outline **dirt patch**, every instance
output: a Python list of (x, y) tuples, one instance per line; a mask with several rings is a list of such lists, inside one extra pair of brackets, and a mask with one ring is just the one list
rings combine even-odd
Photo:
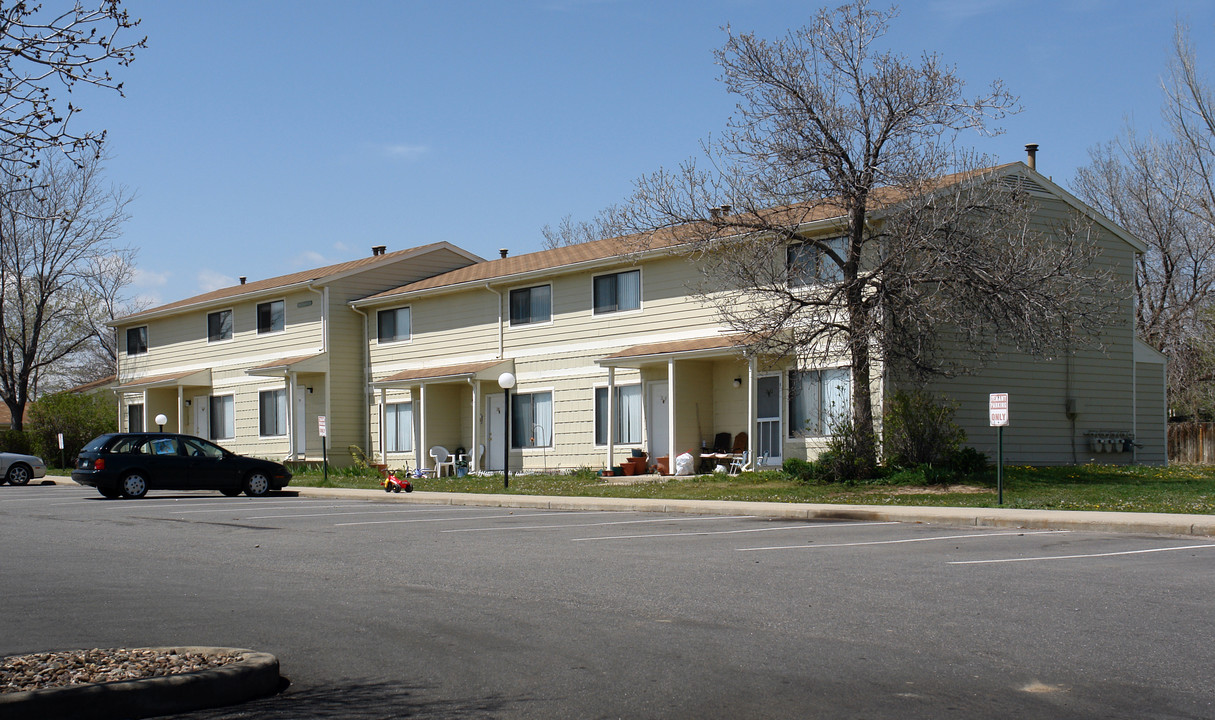
[(974, 486), (957, 484), (945, 486), (888, 486), (865, 490), (861, 494), (872, 495), (878, 494), (885, 495), (933, 495), (956, 494), (975, 494), (992, 492), (990, 489)]

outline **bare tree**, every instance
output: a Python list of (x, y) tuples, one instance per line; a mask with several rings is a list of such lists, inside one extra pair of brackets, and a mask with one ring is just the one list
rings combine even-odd
[(130, 281), (129, 267), (134, 252), (117, 244), (129, 199), (124, 191), (104, 184), (100, 157), (82, 156), (77, 163), (52, 153), (33, 172), (7, 174), (0, 197), (0, 324), (0, 396), (12, 414), (14, 429), (20, 430), (25, 405), (35, 396), (39, 384), (55, 373), (56, 364), (76, 354), (96, 339), (105, 317), (120, 300), (121, 289)]
[(1090, 164), (1078, 171), (1073, 184), (1078, 195), (1141, 239), (1149, 247), (1136, 266), (1135, 286), (1137, 295), (1136, 319), (1139, 336), (1169, 358), (1168, 398), (1173, 413), (1188, 416), (1215, 415), (1215, 108), (1210, 87), (1201, 76), (1184, 25), (1177, 24), (1168, 74), (1163, 79), (1165, 133), (1140, 135), (1131, 127), (1117, 140), (1090, 150)]
[[(876, 49), (897, 11), (876, 11), (860, 0), (834, 10), (821, 10), (811, 24), (772, 42), (725, 28), (729, 38), (717, 56), (726, 88), (739, 98), (736, 113), (721, 136), (703, 143), (704, 163), (688, 160), (676, 171), (659, 170), (636, 181), (634, 195), (614, 215), (642, 248), (677, 241), (703, 272), (700, 294), (714, 303), (729, 327), (750, 334), (753, 353), (797, 358), (811, 367), (847, 362), (851, 373), (853, 428), (862, 462), (874, 463), (876, 454), (871, 386), (877, 362), (896, 364), (925, 375), (973, 370), (999, 350), (994, 328), (1008, 345), (1037, 354), (1062, 353), (1109, 321), (1110, 305), (1101, 298), (1110, 278), (1093, 265), (1096, 247), (1084, 223), (1033, 230), (1034, 204), (1019, 185), (999, 182), (954, 145), (961, 131), (989, 132), (988, 123), (1018, 110), (1017, 100), (997, 81), (978, 96), (968, 97), (958, 73), (934, 54), (917, 61)], [(966, 362), (949, 362), (940, 345), (948, 339), (967, 350)]]
[(105, 132), (73, 130), (69, 122), (82, 109), (72, 101), (62, 102), (51, 93), (57, 87), (70, 93), (77, 85), (88, 85), (122, 92), (122, 83), (115, 80), (110, 73), (111, 66), (126, 66), (133, 60), (135, 51), (145, 46), (146, 38), (129, 44), (121, 39), (139, 23), (130, 19), (120, 0), (99, 0), (94, 8), (85, 7), (84, 0), (77, 0), (65, 10), (47, 9), (41, 3), (13, 2), (0, 4), (0, 167), (7, 173), (23, 173), (36, 165), (44, 149), (59, 148), (73, 156), (84, 150), (99, 153)]

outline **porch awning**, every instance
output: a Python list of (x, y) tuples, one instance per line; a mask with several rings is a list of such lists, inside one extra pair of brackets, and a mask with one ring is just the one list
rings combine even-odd
[(278, 360), (251, 368), (245, 371), (247, 375), (258, 376), (284, 377), (289, 373), (325, 372), (328, 368), (328, 361), (327, 352), (317, 354), (292, 357)]
[(438, 367), (422, 368), (407, 370), (371, 383), (376, 388), (399, 387), (438, 382), (451, 382), (471, 378), (481, 380), (496, 380), (499, 374), (513, 368), (513, 360), (507, 359)]
[(744, 348), (751, 343), (751, 335), (724, 335), (702, 338), (655, 343), (634, 346), (596, 360), (598, 365), (613, 367), (637, 367), (646, 364), (671, 360), (737, 356), (741, 355)]
[(146, 377), (129, 380), (112, 387), (116, 391), (122, 391), (141, 390), (155, 388), (195, 386), (211, 386), (211, 369), (205, 369), (180, 373)]

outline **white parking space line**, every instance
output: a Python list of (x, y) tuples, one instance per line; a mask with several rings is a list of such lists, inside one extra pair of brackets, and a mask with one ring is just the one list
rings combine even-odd
[(952, 561), (946, 564), (959, 565), (993, 564), (1004, 563), (1081, 559), (1132, 555), (1152, 553), (1202, 549), (1206, 550), (1215, 549), (1215, 544), (1199, 545), (1155, 548), (1140, 550), (1068, 555), (1027, 557), (965, 561)]
[(450, 512), (456, 512), (455, 508), (440, 507), (436, 508), (401, 508), (390, 510), (363, 510), (355, 509), (345, 512), (314, 513), (283, 514), (245, 517), (246, 520), (265, 519), (286, 519), (303, 518), (376, 514), (388, 514)]
[(522, 530), (551, 529), (573, 528), (615, 525), (676, 522), (681, 521), (710, 521), (747, 518), (752, 516), (738, 516), (702, 517), (680, 517), (657, 519), (617, 521), (589, 523), (520, 526), (453, 529), (440, 531), (445, 533), (468, 532), (484, 532)]
[(578, 514), (583, 514), (588, 511), (563, 511), (559, 512), (545, 512), (525, 514), (486, 515), (478, 516), (449, 518), (451, 517), (395, 520), (372, 521), (341, 523), (335, 523), (334, 527), (364, 525), (394, 524), (453, 521), (505, 519), (527, 517)]
[[(294, 508), (313, 509), (325, 509), (332, 508), (349, 507), (351, 503), (344, 504), (324, 505), (302, 505), (298, 503), (293, 504), (275, 505), (256, 505), (257, 511), (270, 510), (282, 510)], [(229, 512), (235, 507), (241, 506), (229, 504), (223, 507), (199, 510), (181, 510), (172, 512), (171, 514), (192, 514)]]
[(571, 542), (609, 540), (672, 537), (683, 537), (768, 532), (788, 530), (857, 527), (877, 525), (894, 525), (901, 524), (896, 521), (889, 521), (885, 522), (845, 523), (829, 523), (807, 524), (762, 528), (720, 531), (700, 531), (673, 533), (660, 533), (574, 538)]
[(1024, 531), (980, 533), (961, 535), (938, 536), (893, 540), (805, 545), (760, 547), (750, 548), (738, 548), (739, 551), (790, 550), (810, 550), (828, 548), (898, 544), (965, 539), (981, 539), (994, 537), (1028, 535), (1066, 533), (1071, 531), (1061, 531), (1048, 530), (1044, 531)]

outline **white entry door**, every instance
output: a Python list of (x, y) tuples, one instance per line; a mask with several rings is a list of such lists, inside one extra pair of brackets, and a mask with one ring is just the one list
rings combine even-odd
[(505, 394), (493, 394), (486, 397), (486, 453), (483, 459), (483, 467), (487, 470), (502, 470), (505, 448)]
[(196, 396), (192, 399), (193, 417), (193, 435), (206, 439), (210, 439), (209, 413), (210, 396)]
[(667, 382), (653, 382), (647, 386), (647, 397), (646, 416), (648, 447), (651, 458), (661, 457), (669, 454), (669, 440), (668, 413), (669, 403)]

